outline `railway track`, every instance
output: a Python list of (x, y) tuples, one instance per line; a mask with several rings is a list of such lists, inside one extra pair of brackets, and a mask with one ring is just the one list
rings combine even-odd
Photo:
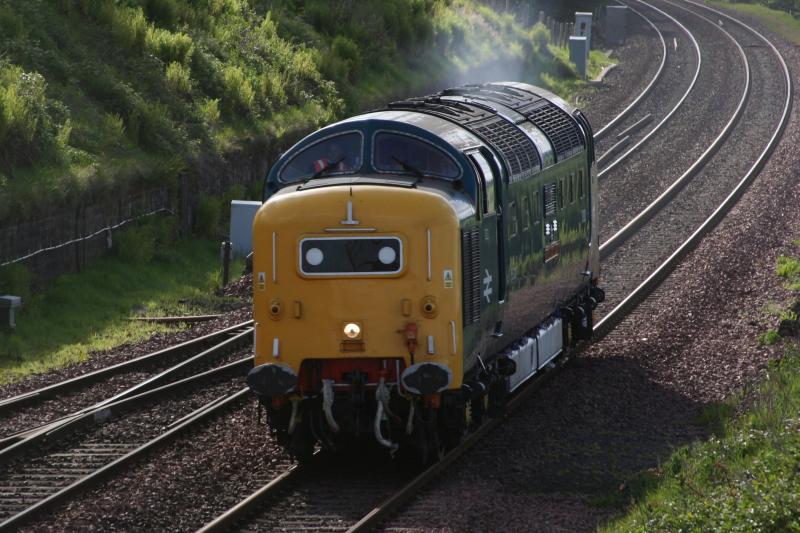
[[(663, 43), (664, 65), (667, 74), (654, 79), (644, 98), (637, 98), (634, 109), (625, 109), (622, 121), (615, 119), (601, 129), (595, 137), (599, 141), (598, 150), (603, 153), (598, 155), (598, 178), (602, 179), (638, 151), (649, 141), (655, 137), (684, 104), (696, 86), (703, 63), (703, 53), (693, 32), (678, 20), (662, 10), (645, 3), (644, 7), (650, 11), (646, 15), (629, 5), (630, 9), (650, 23), (656, 30)], [(667, 40), (674, 44), (669, 47), (665, 46)]]
[[(741, 94), (736, 111), (712, 144), (688, 169), (624, 227), (601, 244), (605, 284), (611, 297), (606, 308), (629, 307), (638, 302), (630, 293), (648, 293), (726, 213), (763, 166), (776, 145), (788, 119), (788, 112), (791, 106), (791, 79), (785, 63), (775, 47), (753, 29), (730, 21), (721, 28), (703, 7), (694, 3), (679, 3), (663, 1), (661, 5), (680, 16), (700, 19), (711, 29), (731, 37), (738, 43), (737, 50), (750, 73)], [(635, 195), (640, 189), (632, 182), (628, 194)], [(619, 313), (613, 309), (606, 316)], [(715, 20), (723, 16), (715, 12)]]
[(36, 432), (70, 418), (86, 410), (149, 390), (224, 360), (233, 349), (248, 341), (248, 332), (252, 330), (252, 321), (245, 322), (139, 357), (12, 397), (0, 401), (0, 421), (3, 429), (0, 435), (0, 464), (2, 464), (3, 450)]
[(230, 407), (244, 401), (249, 390), (243, 387), (243, 377), (252, 363), (252, 356), (245, 356), (236, 361), (157, 388), (110, 402), (82, 412), (18, 443), (5, 451), (5, 463), (0, 473), (0, 532), (17, 528), (48, 510), (124, 469), (131, 463)]

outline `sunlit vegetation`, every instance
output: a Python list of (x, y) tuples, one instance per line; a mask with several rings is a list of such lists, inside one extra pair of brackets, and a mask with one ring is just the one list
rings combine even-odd
[(245, 139), (276, 138), (289, 131), (304, 131), (386, 101), (480, 76), (481, 68), (547, 85), (554, 89), (569, 90), (563, 79), (575, 77), (564, 58), (548, 49), (549, 35), (544, 27), (525, 28), (509, 14), (501, 14), (473, 0), (201, 0), (72, 0), (64, 2), (9, 0), (0, 4), (0, 220), (38, 205), (71, 202), (88, 194), (120, 193), (147, 183), (175, 184), (176, 177), (192, 158), (221, 155)]
[[(176, 328), (156, 324), (127, 320), (136, 316), (167, 316), (213, 313), (236, 304), (229, 299), (213, 295), (221, 283), (218, 243), (207, 240), (175, 241), (174, 222), (169, 218), (156, 218), (115, 234), (113, 255), (94, 262), (86, 271), (61, 276), (42, 291), (32, 295), (28, 290), (23, 299), (24, 308), (17, 318), (17, 327), (14, 332), (0, 329), (0, 384), (16, 380), (29, 374), (65, 366), (86, 360), (91, 351), (107, 349), (126, 343), (143, 340), (155, 333), (168, 331)], [(21, 294), (28, 279), (23, 267), (15, 267), (13, 277), (5, 276), (6, 283), (15, 282), (14, 293)], [(242, 270), (240, 261), (231, 267), (234, 274)], [(7, 288), (0, 281), (0, 294)]]
[[(795, 335), (784, 338), (776, 331), (770, 329), (758, 337), (761, 345), (782, 344), (783, 356), (771, 362), (761, 383), (749, 388), (727, 402), (707, 408), (703, 419), (714, 434), (709, 440), (680, 448), (663, 464), (639, 474), (624, 485), (629, 490), (624, 496), (631, 504), (627, 514), (603, 528), (603, 532), (698, 531), (800, 531), (800, 470), (797, 465), (800, 454), (800, 346)], [(800, 276), (800, 265), (795, 258), (783, 256), (778, 259), (777, 274), (783, 278)], [(797, 321), (796, 311), (784, 308), (768, 311), (784, 320)]]

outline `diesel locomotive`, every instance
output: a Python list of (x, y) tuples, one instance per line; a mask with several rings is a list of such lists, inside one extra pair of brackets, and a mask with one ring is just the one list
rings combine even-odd
[(432, 95), (395, 102), (382, 109), (337, 122), (307, 136), (280, 157), (267, 176), (264, 202), (253, 222), (254, 365), (247, 382), (266, 409), (270, 429), (298, 459), (310, 457), (316, 445), (333, 448), (349, 446), (356, 439), (375, 441), (392, 452), (403, 446), (418, 453), (424, 461), (435, 460), (483, 418), (499, 410), (511, 392), (548, 365), (575, 341), (591, 337), (593, 310), (604, 294), (598, 286), (599, 271), (596, 169), (591, 127), (582, 113), (553, 94), (525, 83), (504, 82), (456, 87)]

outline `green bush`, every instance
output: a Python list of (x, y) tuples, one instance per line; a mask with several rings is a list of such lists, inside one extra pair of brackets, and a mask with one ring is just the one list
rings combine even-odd
[(146, 30), (145, 45), (146, 50), (166, 63), (174, 62), (178, 62), (182, 64), (187, 64), (191, 57), (193, 49), (193, 42), (190, 36), (183, 33), (175, 33), (159, 28), (150, 25)]
[(208, 126), (214, 126), (218, 124), (220, 120), (219, 99), (211, 99), (209, 98), (196, 102), (196, 107), (199, 115)]
[[(4, 162), (12, 166), (18, 164), (29, 165), (41, 158), (52, 159), (56, 142), (56, 135), (69, 118), (69, 111), (62, 107), (55, 110), (46, 97), (47, 84), (43, 76), (36, 72), (25, 72), (19, 67), (5, 63), (0, 59), (0, 164)], [(62, 124), (56, 124), (50, 114), (51, 110), (62, 116)]]
[(222, 207), (219, 199), (209, 196), (203, 196), (200, 199), (194, 213), (194, 230), (200, 236), (213, 239), (219, 237), (219, 229), (222, 213)]
[(176, 92), (187, 95), (191, 94), (192, 86), (191, 74), (189, 68), (178, 62), (172, 62), (167, 66), (166, 73), (166, 79), (169, 87)]
[(13, 263), (0, 268), (0, 295), (12, 295), (19, 296), (23, 299), (23, 304), (31, 298), (31, 283), (32, 279), (29, 270), (23, 265), (19, 263)]
[(118, 256), (124, 261), (142, 264), (150, 262), (154, 257), (156, 249), (156, 238), (154, 233), (147, 224), (136, 224), (116, 234), (113, 238), (113, 246)]
[(787, 280), (789, 288), (793, 290), (800, 290), (800, 259), (783, 255), (778, 258), (776, 273)]
[(549, 29), (542, 23), (536, 23), (532, 28), (530, 32), (530, 39), (534, 46), (536, 51), (541, 52), (547, 50), (547, 46), (551, 41), (552, 38)]
[(177, 236), (177, 224), (174, 218), (170, 217), (152, 216), (136, 222), (121, 231), (114, 234), (113, 241), (113, 247), (119, 257), (125, 261), (139, 264), (143, 264), (170, 253), (170, 245), (174, 243)]
[(132, 50), (141, 50), (144, 46), (148, 28), (148, 24), (145, 15), (141, 8), (119, 8), (111, 4), (105, 3), (101, 9), (109, 14), (102, 17), (108, 19), (113, 33), (121, 44), (126, 48)]
[(144, 7), (148, 18), (153, 20), (158, 24), (172, 29), (179, 21), (180, 9), (175, 0), (145, 0)]
[(226, 66), (223, 71), (223, 75), (225, 91), (225, 97), (223, 101), (232, 114), (237, 111), (246, 112), (253, 110), (255, 98), (255, 93), (243, 70), (235, 66)]

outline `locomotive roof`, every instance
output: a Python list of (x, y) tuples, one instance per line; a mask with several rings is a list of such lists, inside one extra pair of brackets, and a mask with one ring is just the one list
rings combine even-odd
[[(586, 135), (573, 115), (575, 109), (563, 100), (548, 91), (527, 84), (510, 82), (501, 82), (478, 85), (467, 85), (449, 89), (427, 96), (390, 103), (387, 108), (394, 110), (406, 110), (432, 115), (457, 124), (470, 131), (495, 148), (509, 163), (512, 179), (515, 175), (539, 172), (546, 157), (541, 143), (535, 143), (520, 131), (519, 125), (529, 121), (546, 136), (555, 154), (555, 162), (560, 161), (582, 151), (586, 145)], [(531, 156), (536, 153), (540, 154), (538, 160)]]
[[(372, 136), (381, 131), (403, 132), (430, 142), (446, 152), (463, 168), (470, 167), (464, 152), (487, 146), (500, 157), (508, 171), (508, 181), (512, 182), (532, 176), (547, 167), (583, 151), (591, 142), (587, 124), (573, 107), (551, 93), (528, 84), (509, 82), (454, 87), (428, 96), (395, 102), (382, 109), (355, 116), (327, 126), (304, 138), (286, 152), (271, 171), (267, 184), (268, 190), (277, 190), (282, 184), (278, 176), (295, 155), (325, 139), (351, 132), (359, 132), (371, 151)], [(375, 172), (365, 151), (366, 165), (360, 173)]]

